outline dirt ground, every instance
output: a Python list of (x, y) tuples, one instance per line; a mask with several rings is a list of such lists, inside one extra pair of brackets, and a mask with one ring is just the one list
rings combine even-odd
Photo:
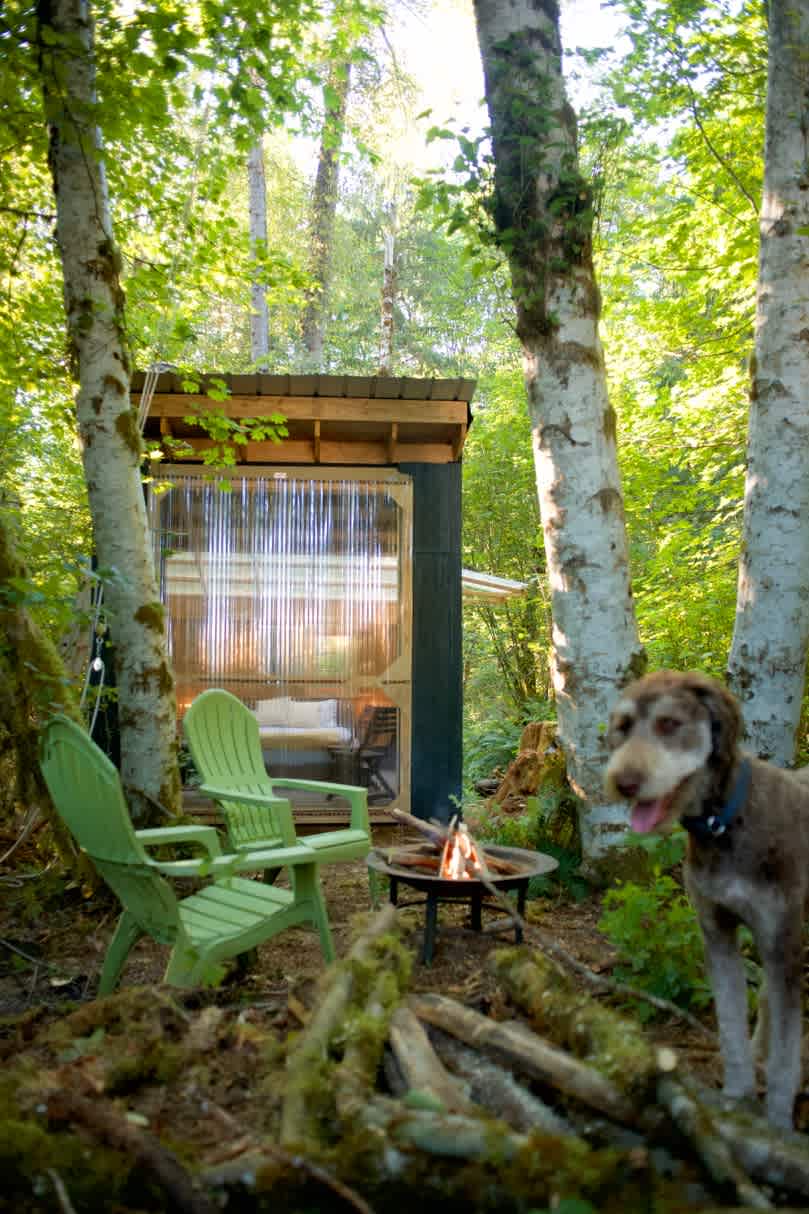
[[(127, 1187), (139, 1173), (118, 1143), (117, 1164), (124, 1174), (112, 1205), (97, 1205), (99, 1186), (104, 1190), (108, 1154), (87, 1162), (86, 1151), (109, 1139), (110, 1130), (97, 1122), (114, 1114), (147, 1129), (196, 1171), (225, 1168), (258, 1143), (275, 1140), (281, 1113), (282, 1073), (288, 1040), (305, 1026), (318, 998), (317, 981), (325, 969), (315, 933), (294, 928), (267, 942), (247, 969), (235, 970), (217, 990), (179, 992), (160, 987), (168, 951), (149, 940), (139, 942), (126, 965), (117, 999), (94, 1001), (98, 978), (119, 911), (114, 899), (102, 891), (90, 898), (77, 882), (65, 889), (63, 877), (48, 872), (34, 880), (0, 868), (0, 1060), (6, 1073), (0, 1096), (13, 1129), (4, 1142), (0, 1115), (0, 1174), (13, 1164), (14, 1196), (9, 1205), (0, 1183), (0, 1211), (51, 1214), (53, 1199), (31, 1207), (28, 1174), (63, 1177), (75, 1206), (59, 1201), (59, 1210), (180, 1208), (128, 1199)], [(403, 940), (414, 956), (410, 991), (441, 993), (498, 1021), (516, 1016), (486, 963), (493, 949), (514, 939), (513, 928), (479, 934), (468, 927), (468, 908), (456, 903), (440, 905), (434, 961), (429, 967), (418, 962), (424, 927), (424, 905), (403, 906), (415, 893), (401, 886), (399, 914)], [(598, 928), (602, 899), (595, 893), (577, 903), (564, 893), (527, 902), (526, 941), (541, 932), (594, 973), (609, 976), (617, 958)], [(346, 954), (357, 932), (357, 919), (371, 910), (367, 868), (362, 862), (324, 866), (322, 877), (338, 959)], [(705, 1012), (706, 1032), (674, 1017), (657, 1017), (646, 1029), (652, 1041), (676, 1049), (681, 1069), (707, 1085), (717, 1085), (721, 1074), (711, 1012)], [(411, 841), (398, 828), (374, 831), (377, 847)], [(671, 1209), (715, 1209), (698, 1184), (696, 1194)], [(689, 1163), (674, 1187), (698, 1180), (699, 1170)], [(18, 1135), (26, 1136), (26, 1151), (45, 1152), (42, 1159), (19, 1155)], [(57, 1131), (38, 1138), (42, 1110)], [(80, 1126), (80, 1136), (59, 1131), (61, 1119)], [(663, 1176), (681, 1165), (665, 1152)], [(399, 1213), (394, 1195), (378, 1210)], [(278, 1208), (332, 1209), (317, 1202)], [(464, 1200), (447, 1211), (483, 1208)], [(71, 1095), (85, 1106), (59, 1108)], [(496, 921), (494, 911), (484, 911), (484, 928)], [(806, 1129), (805, 1100), (797, 1120)], [(574, 1201), (569, 1209), (593, 1210)]]
[[(117, 903), (103, 892), (88, 900), (77, 884), (49, 901), (44, 911), (37, 906), (48, 891), (29, 879), (0, 874), (0, 1017), (16, 1016), (43, 1005), (50, 1019), (92, 998), (118, 912)], [(399, 898), (405, 938), (415, 957), (411, 988), (418, 992), (438, 991), (485, 1012), (498, 997), (496, 984), (486, 968), (486, 957), (496, 945), (514, 940), (514, 930), (478, 933), (468, 927), (468, 908), (458, 904), (440, 905), (435, 951), (431, 966), (418, 963), (424, 924), (424, 905), (404, 905), (419, 894), (402, 886)], [(248, 970), (227, 980), (216, 1002), (264, 1009), (273, 1017), (276, 1030), (299, 1028), (294, 1015), (310, 1006), (323, 963), (316, 934), (302, 928), (289, 930), (265, 944)], [(527, 902), (528, 944), (535, 926), (593, 971), (608, 976), (616, 958), (608, 942), (599, 931), (600, 897), (595, 894), (578, 903), (565, 896), (537, 899)], [(370, 910), (369, 882), (364, 862), (324, 865), (322, 879), (338, 958), (346, 954), (353, 937), (356, 918)], [(717, 1050), (709, 1037), (672, 1018), (657, 1018), (648, 1029), (656, 1041), (676, 1047), (683, 1062), (709, 1083), (718, 1080)], [(168, 950), (145, 938), (133, 950), (122, 977), (121, 988), (160, 984)], [(413, 841), (396, 828), (375, 828), (374, 841), (377, 846)], [(484, 911), (484, 926), (498, 920), (494, 911)]]

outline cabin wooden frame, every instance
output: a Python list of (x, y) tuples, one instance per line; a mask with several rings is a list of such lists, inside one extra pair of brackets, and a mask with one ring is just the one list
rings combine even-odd
[[(159, 375), (143, 430), (148, 451), (162, 447), (162, 469), (170, 464), (177, 474), (200, 472), (204, 454), (213, 442), (193, 419), (198, 412), (211, 409), (235, 420), (283, 416), (289, 434), (279, 442), (250, 440), (236, 447), (237, 465), (226, 473), (230, 480), (290, 476), (313, 481), (388, 480), (406, 516), (407, 567), (399, 583), (408, 600), (404, 650), (384, 674), (385, 697), (399, 709), (401, 724), (395, 805), (421, 817), (448, 820), (461, 791), (462, 734), (461, 571), (461, 456), (471, 417), (473, 380), (315, 375), (205, 375), (191, 385), (171, 370)], [(299, 816), (319, 822), (339, 820), (339, 811), (325, 804), (296, 810)], [(140, 406), (145, 377), (136, 374), (132, 384), (133, 408)], [(221, 683), (249, 701), (249, 689)]]

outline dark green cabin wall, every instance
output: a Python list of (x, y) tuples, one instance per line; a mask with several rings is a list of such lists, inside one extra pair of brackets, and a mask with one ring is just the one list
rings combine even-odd
[(461, 545), (461, 464), (402, 464), (398, 467), (413, 478), (413, 629), (411, 795), (412, 812), (420, 818), (447, 821), (457, 809), (451, 798), (460, 798), (462, 783), (462, 660)]

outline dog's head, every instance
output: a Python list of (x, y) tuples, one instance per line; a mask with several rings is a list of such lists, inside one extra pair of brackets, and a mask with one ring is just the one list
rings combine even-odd
[(638, 833), (667, 832), (682, 815), (701, 813), (702, 802), (721, 785), (734, 760), (741, 726), (740, 712), (733, 696), (718, 682), (699, 673), (657, 672), (639, 679), (624, 690), (609, 719), (608, 741), (612, 754), (606, 770), (605, 785), (609, 795), (632, 802), (632, 829)]

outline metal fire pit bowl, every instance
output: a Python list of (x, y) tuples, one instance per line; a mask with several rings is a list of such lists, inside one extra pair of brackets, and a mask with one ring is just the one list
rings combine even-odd
[[(388, 877), (390, 884), (389, 897), (392, 904), (399, 906), (426, 905), (425, 924), (420, 960), (425, 965), (431, 964), (434, 952), (438, 905), (442, 902), (470, 902), (470, 927), (476, 931), (502, 931), (505, 925), (496, 920), (484, 927), (482, 920), (483, 905), (501, 917), (508, 913), (491, 901), (492, 895), (481, 882), (473, 878), (453, 880), (415, 869), (388, 863), (385, 851), (376, 847), (365, 860), (369, 868)], [(484, 854), (511, 862), (520, 869), (514, 874), (489, 874), (490, 884), (500, 892), (516, 889), (517, 893), (516, 908), (521, 917), (524, 913), (528, 883), (533, 877), (547, 874), (557, 869), (559, 862), (550, 856), (525, 849), (488, 845), (484, 847)], [(388, 850), (413, 855), (435, 854), (435, 849), (422, 843)], [(425, 894), (423, 899), (400, 903), (398, 899), (400, 883)], [(514, 924), (516, 943), (522, 942), (522, 928)]]

